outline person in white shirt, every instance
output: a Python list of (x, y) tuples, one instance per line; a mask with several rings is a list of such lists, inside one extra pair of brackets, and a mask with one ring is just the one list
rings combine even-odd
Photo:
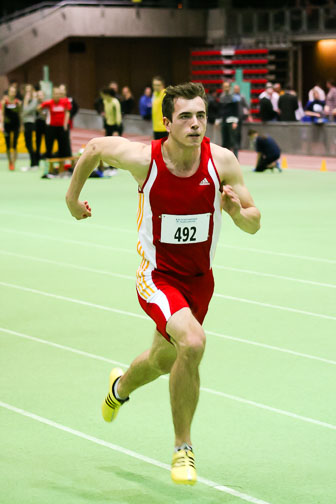
[(271, 103), (272, 103), (273, 109), (278, 115), (279, 111), (278, 106), (279, 95), (275, 90), (274, 92), (273, 84), (269, 82), (266, 85), (266, 89), (259, 95), (259, 99), (266, 98), (270, 99)]

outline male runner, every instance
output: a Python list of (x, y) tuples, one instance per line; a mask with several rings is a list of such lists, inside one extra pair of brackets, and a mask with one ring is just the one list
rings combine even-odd
[(111, 370), (108, 394), (102, 405), (103, 418), (107, 421), (114, 420), (121, 406), (133, 391), (163, 374), (170, 373), (170, 398), (175, 434), (175, 450), (172, 463), (172, 478), (175, 483), (194, 484), (197, 480), (190, 434), (191, 424), (198, 400), (200, 384), (198, 369), (205, 347), (205, 336), (202, 326), (214, 288), (211, 266), (221, 225), (221, 207), (229, 214), (236, 225), (248, 233), (254, 233), (260, 228), (260, 214), (245, 186), (239, 165), (234, 155), (226, 149), (210, 143), (204, 136), (206, 128), (206, 96), (202, 84), (187, 83), (168, 87), (163, 102), (163, 119), (169, 138), (153, 141), (151, 146), (118, 137), (95, 138), (89, 142), (76, 167), (66, 197), (67, 204), (72, 215), (77, 219), (91, 217), (90, 204), (78, 200), (83, 185), (100, 160), (131, 173), (139, 185), (139, 201), (138, 220), (139, 240), (137, 249), (142, 259), (137, 274), (137, 292), (140, 304), (157, 325), (152, 346), (134, 360), (125, 374), (118, 368)]

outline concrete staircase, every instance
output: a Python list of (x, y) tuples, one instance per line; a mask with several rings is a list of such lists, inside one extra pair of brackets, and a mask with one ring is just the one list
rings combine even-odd
[(66, 2), (62, 2), (52, 7), (48, 7), (24, 16), (11, 22), (0, 25), (0, 75), (6, 74), (65, 39), (69, 37), (178, 37), (204, 37), (206, 33), (206, 12), (202, 10), (141, 8), (129, 7), (87, 6), (70, 4)]

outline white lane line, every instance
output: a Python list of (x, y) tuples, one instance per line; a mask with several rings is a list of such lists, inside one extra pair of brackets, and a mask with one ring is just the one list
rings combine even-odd
[[(320, 426), (334, 430), (336, 430), (336, 426), (335, 425), (320, 421), (309, 417), (303, 416), (284, 410), (276, 408), (257, 402), (253, 401), (237, 396), (218, 391), (205, 387), (200, 387), (201, 391), (245, 404), (275, 413)], [(31, 340), (38, 343), (42, 343), (53, 347), (81, 355), (86, 357), (119, 365), (122, 367), (128, 368), (129, 364), (122, 363), (93, 354), (62, 345), (54, 343), (17, 332), (2, 328), (0, 328), (0, 332), (2, 332), (20, 337), (24, 339)], [(160, 379), (169, 380), (169, 377), (165, 376), (160, 376)]]
[(279, 256), (312, 261), (319, 262), (324, 262), (332, 264), (336, 264), (336, 259), (330, 259), (310, 256), (300, 255), (289, 253), (284, 253), (275, 251), (265, 250), (248, 247), (244, 247), (226, 244), (218, 243), (218, 247), (227, 248), (244, 251)]
[(313, 285), (321, 287), (336, 288), (336, 284), (325, 283), (314, 281), (292, 277), (267, 273), (259, 272), (257, 271), (238, 268), (224, 266), (215, 264), (214, 267), (215, 269), (219, 269), (248, 274), (259, 276), (272, 278), (291, 281), (306, 284)]
[(235, 301), (251, 304), (264, 307), (297, 313), (310, 316), (331, 320), (336, 320), (336, 316), (321, 314), (314, 312), (306, 311), (292, 308), (284, 306), (266, 303), (256, 301), (248, 299), (242, 298), (226, 295), (215, 293), (214, 297)]
[[(148, 317), (140, 315), (130, 312), (116, 309), (80, 300), (43, 291), (9, 283), (0, 281), (0, 285), (7, 287), (50, 297), (53, 297), (58, 299), (80, 304), (118, 313), (145, 319), (148, 319)], [(282, 310), (325, 319), (336, 320), (336, 317), (312, 312), (295, 309), (288, 307), (259, 302), (252, 300), (219, 294), (214, 294), (214, 297), (222, 298), (230, 300), (252, 304), (260, 306)]]
[[(254, 248), (231, 245), (219, 242), (217, 246), (224, 248), (229, 248), (238, 250), (278, 256), (307, 260), (318, 262), (324, 262), (332, 264), (336, 264), (336, 260), (332, 259), (310, 256), (300, 255), (260, 249)], [(17, 212), (0, 211), (0, 214), (9, 214), (16, 215), (22, 217), (29, 217), (44, 220), (59, 222), (64, 224), (67, 223), (74, 223), (71, 219), (68, 221), (64, 219), (60, 219), (49, 217), (30, 214), (19, 213)], [(104, 229), (112, 231), (120, 231), (120, 232), (136, 234), (136, 230), (127, 229), (123, 228), (119, 228), (96, 224), (91, 224), (92, 221), (84, 220), (91, 227)], [(19, 234), (21, 232), (16, 230), (15, 232)]]
[(324, 422), (308, 417), (300, 415), (284, 410), (268, 406), (262, 403), (257, 402), (249, 400), (236, 396), (217, 391), (207, 388), (201, 387), (201, 390), (209, 393), (215, 395), (223, 397), (259, 408), (283, 415), (299, 420), (313, 424), (330, 429), (336, 430), (336, 425)]
[[(6, 255), (22, 259), (33, 260), (31, 261), (46, 263), (64, 267), (68, 267), (85, 271), (101, 274), (105, 276), (109, 276), (132, 280), (135, 281), (135, 276), (125, 275), (120, 274), (109, 271), (77, 265), (77, 264), (68, 263), (32, 256), (1, 250), (0, 249), (0, 254)], [(287, 280), (321, 287), (336, 288), (336, 284), (330, 284), (284, 276), (272, 274), (237, 268), (215, 265), (214, 268), (256, 275), (259, 276), (275, 278), (283, 280)]]
[[(0, 210), (0, 214), (7, 215), (12, 215), (31, 219), (32, 218), (49, 222), (56, 222), (62, 224), (74, 225), (74, 219), (69, 215), (69, 219), (62, 219), (53, 217), (49, 217), (44, 215), (39, 215), (28, 213), (22, 213), (11, 211), (6, 211)], [(134, 230), (129, 229), (125, 228), (121, 228), (98, 224), (94, 223), (90, 220), (80, 221), (89, 225), (89, 229), (94, 228), (117, 232), (132, 234), (136, 234), (136, 228), (134, 225)]]
[[(333, 365), (336, 365), (336, 361), (308, 354), (302, 353), (279, 347), (261, 343), (249, 340), (230, 336), (207, 330), (205, 330), (206, 334), (230, 340), (234, 342), (247, 344), (292, 355)], [(116, 361), (75, 349), (71, 347), (65, 346), (45, 340), (7, 329), (0, 327), (0, 331), (34, 341), (70, 351), (76, 353), (80, 353), (89, 357), (98, 359), (110, 363), (122, 366), (123, 367), (128, 367), (127, 364)]]
[[(117, 309), (92, 303), (74, 298), (58, 295), (42, 291), (0, 281), (0, 285), (7, 287), (16, 289), (58, 299), (65, 301), (73, 302), (74, 303), (108, 311), (119, 314), (144, 319), (142, 320), (151, 321), (150, 317), (132, 312)], [(283, 352), (324, 362), (334, 364), (334, 361), (307, 354), (300, 353), (278, 347), (255, 342), (249, 340), (237, 338), (210, 331), (206, 331), (207, 333), (224, 338), (238, 341)]]
[(6, 333), (12, 335), (38, 343), (47, 345), (52, 347), (70, 352), (93, 359), (105, 362), (116, 365), (122, 367), (128, 368), (130, 365), (121, 362), (106, 358), (102, 356), (83, 351), (75, 348), (63, 345), (39, 338), (35, 337), (19, 332), (0, 327), (0, 332)]
[(329, 364), (336, 365), (336, 361), (327, 359), (320, 357), (304, 353), (298, 352), (280, 347), (262, 343), (246, 339), (231, 336), (215, 332), (209, 330), (205, 330), (206, 334), (212, 335), (218, 337), (240, 343), (248, 344), (272, 350), (290, 354), (296, 356), (309, 359), (318, 361)]
[[(151, 465), (165, 470), (170, 471), (171, 467), (167, 464), (161, 462), (123, 447), (111, 443), (71, 428), (48, 419), (14, 406), (4, 402), (0, 401), (0, 406), (10, 411), (49, 426), (77, 437), (123, 454)], [(253, 504), (270, 504), (270, 503), (241, 492), (207, 479), (198, 476), (198, 482), (203, 484), (216, 490), (236, 497)]]
[(84, 246), (121, 252), (136, 255), (136, 249), (134, 245), (134, 250), (127, 248), (114, 247), (107, 245), (103, 245), (88, 241), (82, 241), (62, 238), (56, 237), (49, 235), (42, 234), (23, 231), (17, 231), (13, 229), (5, 228), (0, 228), (0, 231), (3, 232), (15, 234), (22, 235), (35, 238), (39, 238), (43, 240), (49, 240), (61, 243), (66, 243)]
[(58, 299), (78, 304), (95, 308), (119, 314), (142, 319), (146, 320), (150, 320), (147, 316), (123, 310), (107, 307), (103, 305), (96, 304), (80, 300), (64, 296), (58, 295), (35, 289), (25, 287), (3, 282), (0, 282), (0, 285), (7, 287), (16, 289), (36, 294)]
[(48, 264), (76, 269), (83, 271), (86, 271), (101, 274), (105, 276), (109, 276), (123, 279), (132, 280), (135, 285), (136, 279), (135, 273), (133, 276), (110, 272), (111, 271), (102, 270), (70, 263), (62, 262), (49, 259), (41, 258), (36, 257), (27, 255), (19, 254), (0, 250), (0, 254), (7, 255), (15, 257), (22, 259), (26, 259), (31, 260), (36, 262), (40, 262)]

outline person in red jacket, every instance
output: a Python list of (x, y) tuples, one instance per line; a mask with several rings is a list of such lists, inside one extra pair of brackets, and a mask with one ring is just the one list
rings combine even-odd
[(62, 94), (59, 88), (55, 87), (53, 90), (53, 99), (42, 102), (39, 106), (39, 109), (43, 108), (48, 110), (46, 136), (46, 157), (49, 158), (53, 157), (52, 152), (54, 141), (57, 140), (58, 146), (58, 151), (57, 156), (62, 157), (66, 157), (71, 156), (71, 148), (69, 140), (68, 130), (71, 106), (71, 104), (67, 97), (62, 97)]

